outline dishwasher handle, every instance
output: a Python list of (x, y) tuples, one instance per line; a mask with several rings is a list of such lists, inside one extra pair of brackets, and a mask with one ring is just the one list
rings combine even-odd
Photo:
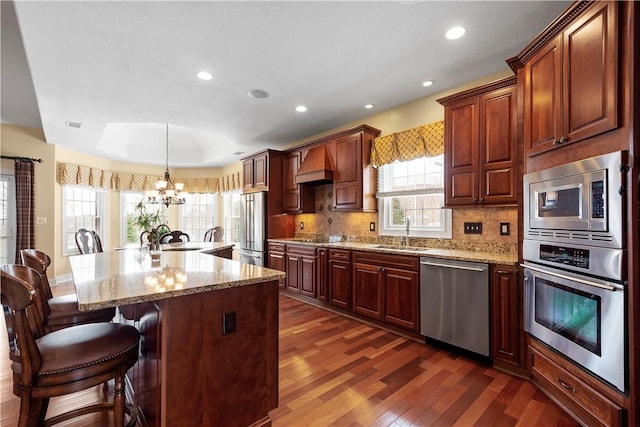
[(423, 265), (448, 268), (455, 269), (472, 271), (479, 272), (484, 272), (486, 268), (482, 267), (474, 267), (458, 265), (438, 263), (427, 261), (421, 261), (420, 264)]

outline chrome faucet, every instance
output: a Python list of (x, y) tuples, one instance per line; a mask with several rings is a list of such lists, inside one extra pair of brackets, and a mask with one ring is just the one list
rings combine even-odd
[(404, 241), (404, 245), (407, 246), (409, 246), (409, 241), (410, 223), (410, 218), (407, 216), (405, 216), (406, 228), (406, 237)]

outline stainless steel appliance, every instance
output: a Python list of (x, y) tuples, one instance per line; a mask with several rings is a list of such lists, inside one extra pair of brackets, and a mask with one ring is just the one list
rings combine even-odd
[(241, 201), (240, 212), (241, 218), (239, 256), (241, 262), (262, 266), (265, 266), (266, 254), (267, 218), (266, 212), (267, 202), (267, 192), (248, 193), (241, 195)]
[[(535, 260), (535, 262), (527, 261), (523, 264), (525, 281), (525, 330), (535, 337), (622, 391), (625, 391), (626, 371), (626, 309), (626, 283), (620, 280), (622, 276), (621, 261), (624, 257), (623, 250), (582, 246), (563, 246), (541, 242), (526, 242), (523, 253), (524, 260)], [(601, 272), (602, 277), (592, 276), (592, 272)], [(579, 270), (590, 273), (575, 273)]]
[(628, 153), (623, 151), (608, 154), (529, 174), (524, 176), (524, 238), (529, 239), (571, 243), (581, 242), (581, 244), (617, 248), (623, 247), (625, 226), (622, 221), (623, 217), (624, 201), (623, 195), (628, 161)]
[(427, 337), (441, 341), (484, 356), (489, 356), (489, 283), (488, 264), (462, 261), (421, 257), (420, 307), (421, 317), (421, 334)]
[(626, 309), (627, 304), (625, 191), (626, 175), (628, 168), (628, 152), (612, 153), (525, 175), (524, 180), (524, 238), (523, 245), (525, 300), (524, 328), (528, 333), (621, 391), (625, 391), (627, 380), (626, 340), (627, 334)]

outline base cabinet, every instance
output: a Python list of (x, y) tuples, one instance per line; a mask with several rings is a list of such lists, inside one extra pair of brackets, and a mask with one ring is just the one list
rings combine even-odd
[(316, 296), (316, 282), (317, 270), (316, 266), (317, 262), (316, 247), (287, 245), (285, 257), (285, 266), (287, 274), (286, 287), (287, 290), (300, 293), (315, 298)]
[[(269, 268), (281, 271), (286, 272), (285, 257), (285, 245), (278, 243), (268, 243), (268, 253), (267, 257), (268, 261), (267, 265)], [(280, 288), (285, 288), (286, 279), (280, 279), (279, 284)]]
[(329, 303), (343, 309), (351, 310), (351, 254), (349, 250), (329, 249), (329, 275)]
[(523, 338), (522, 334), (521, 317), (521, 293), (518, 286), (518, 271), (516, 265), (507, 265), (491, 264), (491, 271), (491, 342), (491, 357), (498, 362), (517, 367), (521, 367), (521, 347)]
[(618, 427), (624, 425), (624, 412), (621, 406), (613, 400), (623, 398), (608, 389), (594, 378), (574, 365), (536, 341), (532, 339), (529, 346), (532, 381), (545, 393), (582, 424), (586, 426), (605, 426)]

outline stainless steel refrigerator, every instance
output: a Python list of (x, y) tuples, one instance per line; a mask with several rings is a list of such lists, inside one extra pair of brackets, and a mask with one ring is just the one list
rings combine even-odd
[(262, 266), (266, 265), (266, 256), (267, 216), (267, 192), (259, 192), (241, 195), (241, 201), (240, 214), (241, 218), (240, 235), (240, 242), (239, 253), (241, 262)]

